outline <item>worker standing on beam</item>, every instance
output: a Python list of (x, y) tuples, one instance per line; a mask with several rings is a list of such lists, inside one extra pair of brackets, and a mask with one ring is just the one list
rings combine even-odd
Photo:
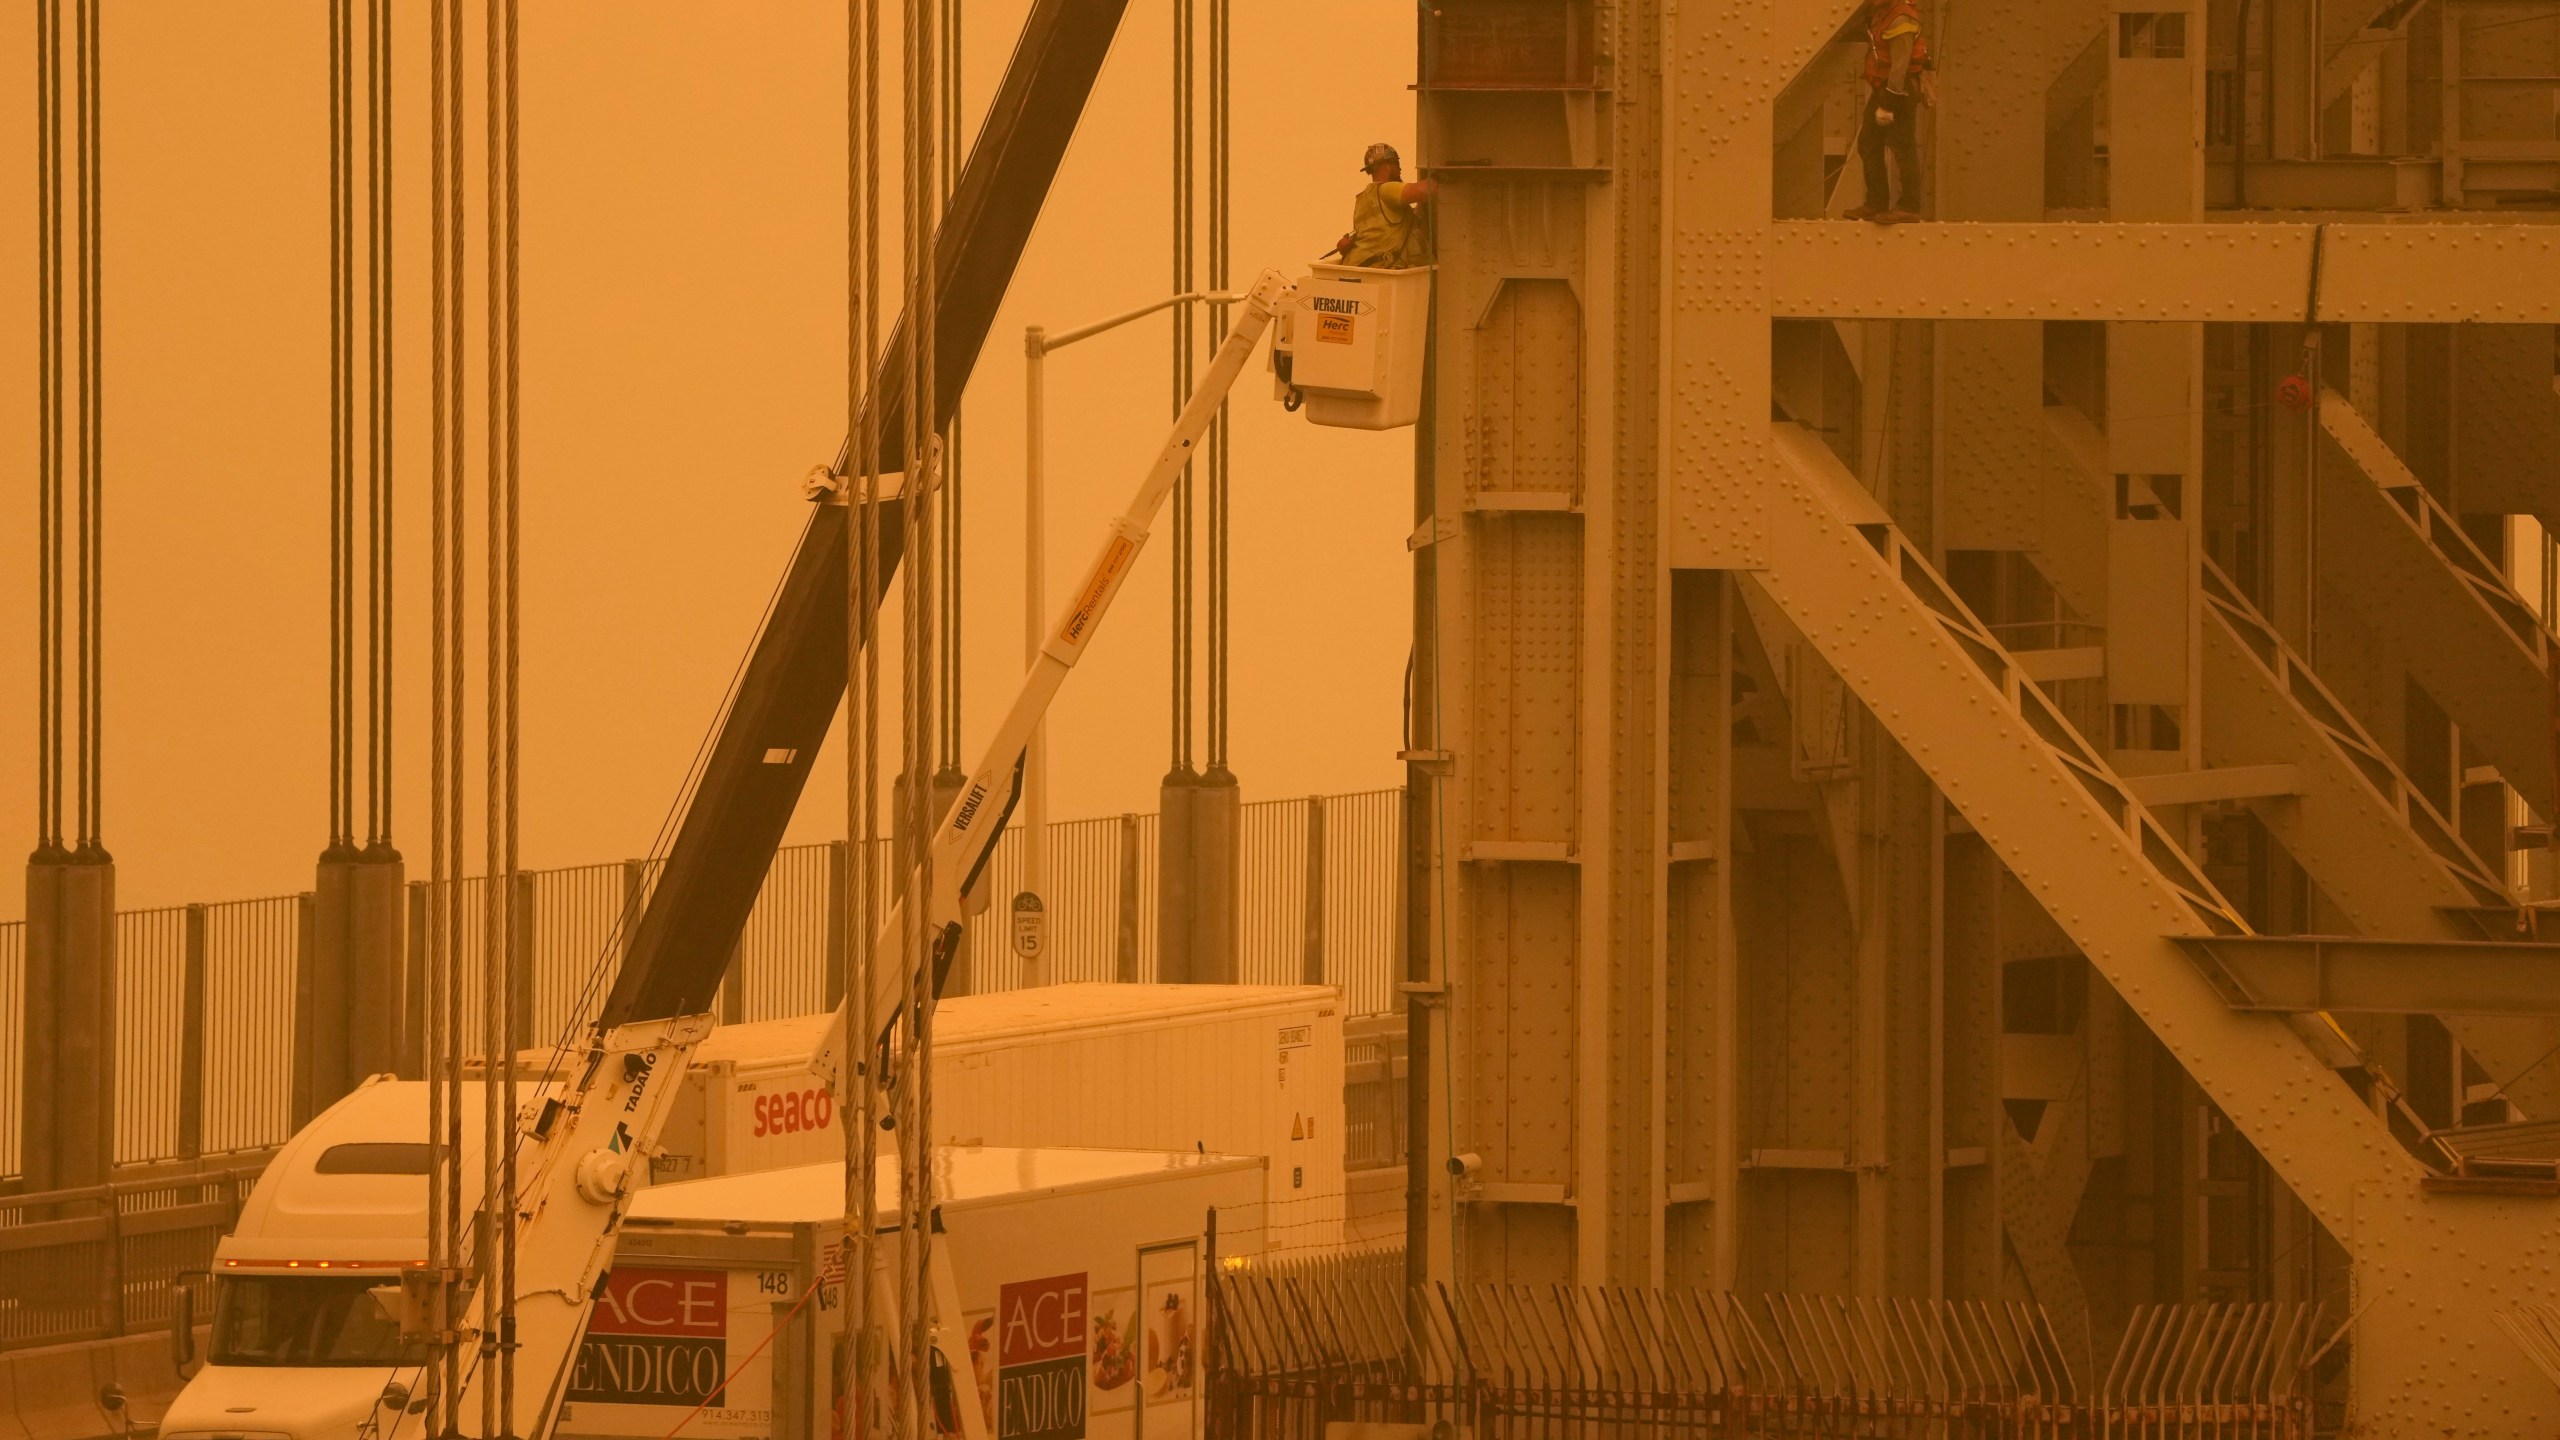
[[(1892, 224), (1919, 220), (1923, 189), (1917, 139), (1918, 114), (1922, 106), (1935, 103), (1934, 73), (1917, 0), (1867, 0), (1868, 47), (1864, 75), (1869, 94), (1867, 112), (1862, 118), (1858, 146), (1864, 170), (1864, 203), (1846, 213), (1846, 218)], [(1887, 161), (1888, 152), (1899, 175), (1900, 193), (1897, 199)]]
[(1368, 146), (1361, 164), (1371, 181), (1355, 199), (1352, 229), (1335, 246), (1345, 265), (1376, 268), (1407, 268), (1431, 264), (1430, 244), (1417, 211), (1434, 193), (1429, 181), (1402, 181), (1400, 156), (1392, 146), (1383, 142)]

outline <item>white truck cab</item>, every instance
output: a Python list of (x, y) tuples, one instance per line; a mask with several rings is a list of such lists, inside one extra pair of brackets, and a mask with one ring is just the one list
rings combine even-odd
[[(317, 1440), (368, 1431), (390, 1437), (408, 1413), (420, 1356), (400, 1340), (401, 1274), (426, 1264), (428, 1086), (376, 1076), (292, 1137), (256, 1182), (233, 1233), (218, 1242), (212, 1266), (212, 1325), (203, 1365), (164, 1414), (158, 1432), (169, 1440)], [(464, 1207), (478, 1202), (480, 1086), (465, 1088)], [(182, 1346), (192, 1343), (192, 1303), (182, 1301), (177, 1322)]]

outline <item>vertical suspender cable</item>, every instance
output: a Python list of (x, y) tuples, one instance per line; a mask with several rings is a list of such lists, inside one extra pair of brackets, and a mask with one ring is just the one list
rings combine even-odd
[(515, 1050), (525, 1017), (519, 1015), (520, 968), (529, 961), (521, 952), (520, 787), (520, 393), (519, 370), (520, 265), (519, 0), (505, 0), (503, 42), (503, 127), (495, 149), (502, 163), (503, 255), (499, 257), (503, 287), (503, 323), (488, 339), (502, 372), (502, 394), (492, 408), (492, 435), (503, 425), (502, 465), (494, 479), (504, 498), (493, 495), (493, 514), (503, 508), (503, 553), (498, 581), (504, 621), (498, 666), (503, 686), (501, 734), (494, 740), (500, 751), (501, 850), (495, 872), (502, 877), (506, 923), (501, 1011), (504, 1045), (498, 1059), (509, 1133), (502, 1166), (503, 1194), (510, 1198), (508, 1221), (500, 1230), (500, 1401), (510, 1436), (515, 1408), (515, 1310), (517, 1235), (512, 1206), (518, 1183), (514, 1120), (519, 1102)]
[[(1172, 149), (1171, 290), (1178, 295), (1190, 293), (1194, 279), (1193, 34), (1197, 0), (1172, 0)], [(1174, 491), (1171, 564), (1172, 592), (1171, 722), (1173, 773), (1179, 777), (1192, 770), (1193, 629), (1194, 511), (1194, 471), (1187, 463)], [(1171, 408), (1177, 417), (1190, 394), (1195, 346), (1195, 317), (1189, 304), (1176, 304), (1171, 311)]]
[(906, 221), (903, 232), (909, 367), (903, 456), (910, 498), (904, 512), (907, 527), (902, 755), (908, 784), (908, 833), (915, 837), (915, 867), (907, 878), (903, 956), (907, 968), (908, 1058), (901, 1072), (903, 1162), (900, 1167), (902, 1247), (901, 1292), (905, 1338), (907, 1434), (924, 1435), (932, 1415), (928, 1322), (933, 1208), (931, 1153), (930, 1059), (934, 964), (924, 902), (931, 888), (929, 835), (936, 821), (924, 777), (936, 741), (934, 504), (920, 485), (936, 484), (937, 287), (933, 252), (936, 173), (936, 3), (909, 0), (905, 7), (904, 186)]
[[(1231, 516), (1229, 485), (1229, 418), (1223, 407), (1216, 416), (1209, 439), (1209, 604), (1207, 724), (1208, 772), (1224, 780), (1227, 767), (1228, 534)], [(1209, 158), (1209, 288), (1223, 293), (1229, 284), (1231, 145), (1230, 90), (1231, 0), (1210, 0)], [(1229, 306), (1220, 301), (1212, 306), (1210, 332), (1213, 345), (1224, 343)]]
[(352, 740), (351, 611), (352, 395), (350, 328), (352, 226), (350, 0), (330, 0), (328, 16), (330, 261), (329, 452), (329, 854), (335, 858), (350, 843), (352, 831)]
[(457, 1305), (465, 1246), (464, 1181), (461, 1166), (466, 1128), (460, 1072), (466, 1029), (463, 873), (467, 848), (465, 813), (467, 738), (466, 444), (468, 403), (465, 379), (466, 301), (465, 0), (443, 0), (438, 35), (445, 63), (433, 105), (441, 122), (443, 165), (438, 184), (443, 220), (443, 280), (438, 316), (437, 391), (444, 399), (438, 434), (443, 489), (438, 512), (445, 542), (438, 572), (444, 593), (443, 710), (438, 739), (446, 764), (439, 788), (446, 820), (439, 890), (431, 892), (443, 944), (432, 970), (443, 975), (443, 994), (434, 1021), (441, 1029), (446, 1064), (445, 1145), (444, 1325), (438, 1349), (443, 1358), (441, 1436), (459, 1432), (464, 1368)]
[(38, 695), (37, 858), (58, 859), (62, 849), (63, 700), (62, 695), (62, 549), (63, 527), (62, 321), (61, 26), (60, 0), (38, 0), (36, 19), (39, 318), (38, 531)]
[(484, 601), (482, 994), (481, 1017), (484, 1064), (493, 1083), (484, 1084), (484, 1226), (477, 1268), (484, 1298), (480, 1356), (483, 1436), (502, 1437), (512, 1432), (510, 1385), (513, 1300), (509, 1267), (514, 1229), (512, 1184), (513, 1072), (507, 1010), (514, 956), (505, 842), (504, 737), (506, 598), (505, 401), (503, 336), (506, 330), (505, 133), (504, 125), (506, 0), (486, 0), (484, 11), (484, 371)]
[(80, 317), (78, 545), (78, 851), (85, 858), (103, 858), (101, 804), (103, 625), (103, 435), (102, 72), (100, 0), (82, 0), (78, 8), (79, 164), (81, 190), (79, 210)]
[(389, 845), (391, 820), (393, 508), (393, 172), (391, 0), (368, 0), (369, 276), (369, 417), (368, 636), (367, 837), (370, 848)]
[[(527, 1018), (517, 1011), (522, 989), (516, 971), (531, 961), (516, 943), (525, 930), (513, 908), (521, 898), (520, 815), (521, 654), (520, 211), (519, 0), (506, 0), (505, 236), (505, 421), (506, 591), (504, 780), (505, 794), (504, 869), (509, 906), (509, 982), (506, 1000), (508, 1047), (502, 1060), (509, 1116), (517, 1112), (516, 1038)], [(512, 1223), (502, 1237), (507, 1314), (502, 1379), (510, 1417), (515, 1405), (515, 1339), (516, 1235)], [(509, 1144), (505, 1177), (508, 1195), (517, 1193), (516, 1148)]]
[[(868, 400), (876, 337), (878, 190), (877, 103), (877, 0), (846, 0), (846, 416), (851, 460), (840, 479), (847, 505), (848, 585), (846, 736), (848, 870), (842, 889), (846, 907), (843, 990), (853, 1034), (865, 1038), (879, 1033), (865, 964), (878, 921), (874, 854), (878, 803), (878, 645), (864, 642), (875, 623), (870, 597), (879, 589), (878, 424)], [(866, 1040), (840, 1117), (845, 1129), (844, 1345), (836, 1364), (835, 1440), (886, 1432), (870, 1405), (876, 1396), (860, 1357), (869, 1352), (877, 1224), (877, 1080)]]
[[(446, 178), (448, 147), (443, 101), (447, 64), (446, 13), (453, 0), (432, 0), (428, 21), (430, 32), (431, 425), (430, 438), (430, 841), (422, 993), (421, 1068), (428, 1099), (428, 1266), (434, 1283), (428, 1329), (439, 1338), (448, 1327), (449, 1273), (453, 1260), (448, 1227), (447, 1172), (459, 1156), (446, 1137), (449, 1059), (443, 1023), (448, 947), (443, 897), (450, 882), (446, 861), (451, 821), (446, 804), (447, 768), (455, 762), (446, 745), (448, 687), (447, 556), (453, 541), (447, 527), (448, 476), (446, 354), (450, 276)], [(438, 1438), (448, 1433), (450, 1410), (445, 1384), (453, 1368), (445, 1345), (432, 1342), (425, 1351), (419, 1386), (425, 1407), (423, 1434)]]
[[(961, 719), (962, 570), (963, 508), (962, 420), (956, 397), (952, 418), (945, 429), (942, 465), (942, 574), (940, 725), (940, 769), (957, 780), (963, 766)], [(939, 41), (940, 79), (939, 91), (940, 137), (937, 166), (936, 214), (955, 188), (961, 163), (962, 95), (961, 0), (941, 0)], [(928, 262), (937, 258), (930, 241), (938, 231), (928, 226)]]

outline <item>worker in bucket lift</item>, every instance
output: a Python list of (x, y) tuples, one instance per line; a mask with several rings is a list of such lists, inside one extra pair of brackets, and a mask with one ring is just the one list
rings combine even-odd
[(1341, 237), (1332, 253), (1341, 255), (1343, 264), (1360, 267), (1405, 268), (1430, 264), (1430, 245), (1417, 211), (1434, 193), (1429, 181), (1402, 181), (1400, 156), (1391, 145), (1381, 142), (1368, 146), (1361, 165), (1371, 180), (1354, 201), (1353, 229)]
[[(1868, 45), (1864, 75), (1868, 90), (1866, 113), (1861, 118), (1858, 146), (1864, 170), (1865, 196), (1861, 205), (1846, 212), (1846, 218), (1890, 225), (1921, 219), (1922, 185), (1916, 130), (1921, 106), (1935, 103), (1934, 73), (1917, 0), (1867, 0)], [(1899, 175), (1900, 195), (1896, 197), (1887, 161), (1888, 152)]]

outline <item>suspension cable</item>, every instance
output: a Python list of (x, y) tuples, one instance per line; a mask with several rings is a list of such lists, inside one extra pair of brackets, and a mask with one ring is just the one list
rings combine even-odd
[(431, 444), (433, 656), (430, 900), (426, 996), (429, 1066), (431, 1159), (431, 1262), (437, 1275), (436, 1343), (430, 1349), (428, 1435), (458, 1433), (465, 1366), (460, 1352), (457, 1280), (464, 1258), (462, 1057), (465, 1036), (463, 871), (466, 846), (464, 808), (466, 673), (464, 296), (463, 0), (434, 0), (432, 26), (433, 284), (433, 435)]
[[(939, 474), (943, 485), (940, 631), (939, 770), (956, 782), (963, 766), (961, 700), (963, 675), (961, 663), (963, 591), (962, 579), (963, 531), (962, 397), (954, 396), (953, 415), (944, 430), (943, 453)], [(940, 123), (935, 210), (948, 203), (957, 181), (962, 159), (962, 0), (940, 0), (939, 81), (938, 95)], [(929, 227), (926, 257), (929, 262), (939, 259), (932, 241), (938, 232)]]
[(495, 1255), (484, 1242), (478, 1265), (484, 1290), (481, 1350), (483, 1434), (498, 1435), (512, 1429), (514, 1390), (516, 1136), (515, 995), (519, 957), (513, 761), (515, 706), (513, 591), (514, 520), (512, 351), (515, 253), (513, 237), (515, 0), (484, 0), (484, 24), (485, 384), (485, 483), (483, 847), (483, 1055), (496, 1083), (484, 1085), (484, 1208)]
[[(523, 304), (516, 286), (523, 269), (517, 249), (522, 144), (517, 133), (517, 0), (507, 0), (507, 251), (507, 551), (507, 725), (504, 785), (507, 789), (507, 998), (507, 1050), (499, 1064), (507, 1077), (507, 1123), (515, 1126), (515, 1045), (526, 1016), (517, 1011), (517, 976), (531, 959), (521, 952), (525, 929), (515, 907), (522, 897), (522, 857), (516, 850), (522, 827), (522, 745), (522, 617), (522, 538), (525, 534), (525, 490), (520, 482), (522, 399), (520, 324)], [(499, 1249), (503, 1309), (499, 1345), (499, 1385), (511, 1433), (515, 1423), (515, 1227), (512, 1199), (517, 1193), (515, 1132), (507, 1134), (507, 1192), (510, 1218)]]
[[(1197, 0), (1173, 0), (1172, 28), (1171, 207), (1171, 289), (1176, 295), (1192, 293), (1195, 274), (1194, 40)], [(1193, 757), (1195, 493), (1193, 468), (1187, 462), (1174, 489), (1171, 568), (1171, 764), (1175, 777), (1191, 774)], [(1178, 416), (1190, 395), (1196, 342), (1196, 318), (1190, 305), (1177, 303), (1171, 310), (1171, 413)]]
[(449, 1434), (447, 1381), (458, 1369), (442, 1337), (450, 1327), (448, 1274), (455, 1258), (448, 1197), (448, 1170), (458, 1162), (459, 1147), (447, 1139), (448, 1107), (455, 1075), (443, 1020), (451, 975), (445, 899), (451, 880), (446, 849), (454, 820), (446, 805), (448, 770), (458, 759), (448, 750), (449, 646), (447, 564), (454, 541), (446, 519), (451, 490), (446, 363), (452, 278), (446, 180), (449, 157), (444, 99), (448, 64), (447, 13), (455, 0), (432, 0), (430, 11), (430, 307), (431, 311), (430, 550), (430, 835), (420, 1051), (428, 1103), (428, 1264), (434, 1284), (428, 1327), (434, 1339), (424, 1353), (420, 1386), (426, 1406), (424, 1432), (429, 1437)]
[(352, 836), (352, 604), (351, 557), (352, 460), (351, 289), (353, 208), (351, 177), (351, 0), (331, 0), (328, 13), (329, 259), (329, 713), (329, 856), (341, 856)]
[[(1229, 417), (1223, 406), (1216, 416), (1209, 437), (1209, 480), (1207, 757), (1209, 774), (1224, 780), (1227, 770), (1229, 573), (1228, 542), (1231, 517), (1229, 479)], [(1210, 0), (1209, 155), (1209, 287), (1224, 294), (1229, 286), (1231, 146), (1230, 82), (1231, 0)], [(1211, 345), (1223, 344), (1228, 326), (1229, 302), (1212, 303), (1210, 325)]]
[(905, 223), (903, 253), (910, 368), (903, 453), (909, 500), (902, 511), (906, 530), (904, 688), (902, 711), (902, 759), (909, 781), (906, 798), (907, 833), (913, 838), (913, 866), (906, 881), (903, 931), (908, 1041), (898, 1089), (903, 1158), (900, 1168), (901, 1317), (905, 1330), (907, 1434), (923, 1435), (932, 1415), (929, 1312), (933, 1201), (931, 1153), (931, 1040), (935, 969), (925, 907), (931, 891), (931, 786), (924, 781), (938, 739), (935, 625), (935, 509), (929, 487), (938, 484), (936, 337), (938, 302), (933, 246), (938, 194), (936, 121), (938, 3), (907, 0), (905, 12), (904, 168)]
[(518, 1191), (518, 1150), (513, 1126), (518, 1104), (516, 1048), (524, 1017), (519, 1011), (519, 971), (528, 958), (520, 953), (524, 917), (516, 910), (522, 897), (520, 858), (521, 606), (520, 367), (520, 265), (519, 0), (504, 0), (504, 123), (502, 135), (504, 234), (503, 404), (492, 411), (503, 416), (504, 555), (502, 585), (505, 626), (500, 666), (503, 676), (502, 861), (506, 898), (505, 993), (502, 1003), (506, 1046), (499, 1057), (509, 1129), (503, 1167), (503, 1194), (509, 1198), (508, 1222), (500, 1232), (501, 1293), (499, 1390), (510, 1434), (515, 1407), (517, 1244), (513, 1200)]
[(103, 710), (103, 430), (102, 69), (100, 0), (81, 0), (74, 17), (78, 26), (79, 140), (79, 265), (80, 269), (78, 559), (78, 853), (84, 858), (103, 859), (101, 785)]
[(61, 25), (60, 0), (38, 0), (36, 48), (39, 314), (38, 325), (38, 693), (37, 858), (54, 859), (62, 852), (63, 697), (62, 693), (63, 569), (63, 327), (62, 320)]
[[(876, 3), (846, 0), (846, 424), (851, 458), (839, 480), (847, 506), (846, 866), (840, 894), (845, 907), (842, 991), (853, 1036), (877, 1034), (865, 964), (876, 925), (876, 870), (872, 862), (878, 803), (878, 645), (865, 642), (873, 623), (880, 536), (877, 508), (877, 424), (867, 402), (875, 345), (877, 169)], [(835, 1440), (885, 1432), (861, 1358), (870, 1352), (877, 1223), (877, 1078), (867, 1046), (859, 1051), (839, 1119), (845, 1130), (842, 1312), (848, 1324), (836, 1374)]]
[(394, 324), (394, 173), (392, 0), (368, 0), (370, 309), (369, 420), (370, 454), (368, 632), (367, 840), (371, 850), (388, 849), (392, 826), (393, 622)]

